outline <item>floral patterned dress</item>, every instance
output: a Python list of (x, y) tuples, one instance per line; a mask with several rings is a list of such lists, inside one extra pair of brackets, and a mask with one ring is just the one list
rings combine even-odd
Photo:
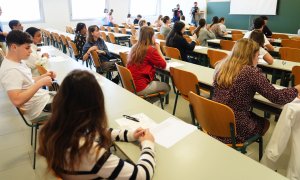
[(74, 42), (77, 48), (78, 52), (78, 54), (79, 54), (77, 58), (80, 59), (82, 59), (83, 54), (82, 53), (84, 44), (85, 46), (86, 40), (86, 36), (79, 33), (76, 33), (75, 37)]
[[(219, 87), (215, 79), (213, 84), (214, 90), (213, 100), (231, 107), (234, 112), (235, 116), (236, 123), (237, 143), (241, 143), (253, 136), (257, 134), (262, 134), (264, 126), (264, 122), (263, 118), (258, 116), (251, 111), (251, 106), (255, 93), (257, 92), (272, 102), (278, 104), (283, 105), (292, 101), (297, 97), (298, 93), (295, 88), (287, 88), (279, 90), (274, 88), (274, 86), (272, 85), (261, 71), (260, 69), (252, 66), (244, 66), (239, 75), (234, 79), (232, 86), (228, 88)], [(216, 138), (225, 143), (232, 143), (230, 138)]]

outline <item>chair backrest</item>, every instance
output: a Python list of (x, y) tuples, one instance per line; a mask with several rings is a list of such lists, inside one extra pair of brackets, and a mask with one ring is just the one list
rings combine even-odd
[(68, 47), (68, 45), (66, 37), (62, 34), (60, 34), (60, 37), (63, 44), (64, 45)]
[(91, 51), (90, 56), (90, 57), (94, 63), (94, 64), (96, 68), (100, 68), (100, 61), (97, 51)]
[(69, 33), (74, 34), (75, 33), (73, 28), (70, 26), (66, 26), (66, 32)]
[(136, 36), (136, 31), (137, 33), (136, 29), (131, 29), (131, 34), (132, 36)]
[(233, 41), (237, 41), (243, 38), (245, 36), (242, 34), (232, 34), (232, 39)]
[(108, 42), (107, 36), (105, 32), (100, 32), (101, 34), (102, 39), (106, 42)]
[(281, 57), (281, 59), (289, 61), (298, 62), (300, 62), (300, 49), (294, 48), (285, 47), (282, 47), (279, 49), (279, 53)]
[(167, 56), (171, 58), (177, 59), (181, 60), (182, 59), (180, 53), (180, 52), (177, 48), (165, 46), (164, 47), (166, 55)]
[(127, 34), (127, 32), (125, 28), (120, 28), (121, 33), (123, 34)]
[(72, 50), (72, 52), (75, 58), (77, 58), (79, 54), (78, 50), (74, 42), (70, 41), (68, 41), (69, 46)]
[(231, 51), (235, 43), (234, 41), (228, 40), (220, 40), (220, 43), (221, 49), (229, 51)]
[(160, 46), (161, 50), (164, 55), (166, 54), (165, 51), (164, 46), (166, 46), (166, 42), (164, 41), (160, 41)]
[(122, 62), (125, 67), (126, 67), (128, 58), (128, 52), (119, 52), (119, 55)]
[(132, 37), (131, 36), (130, 41), (132, 46), (137, 43), (138, 40)]
[(119, 28), (119, 25), (118, 24), (114, 24), (113, 26)]
[(71, 38), (69, 36), (65, 36), (65, 37), (68, 43), (68, 41), (71, 41)]
[(130, 29), (130, 26), (128, 24), (124, 23), (124, 27), (127, 29)]
[(190, 26), (189, 29), (190, 33), (193, 34), (196, 28), (195, 26)]
[(203, 130), (209, 134), (214, 136), (223, 137), (231, 137), (231, 134), (230, 125), (232, 122), (234, 129), (234, 135), (236, 135), (236, 133), (235, 118), (234, 113), (231, 108), (227, 106), (200, 96), (192, 92), (190, 92), (188, 96), (189, 98), (190, 103), (192, 107), (193, 113), (198, 122)]
[(300, 41), (296, 40), (284, 39), (281, 41), (281, 46), (283, 47), (287, 47), (296, 48), (300, 49)]
[(291, 40), (295, 40), (300, 41), (300, 37), (299, 36), (295, 36), (290, 38)]
[(195, 74), (192, 73), (187, 71), (181, 70), (176, 68), (170, 67), (170, 74), (172, 78), (172, 80), (175, 86), (182, 96), (186, 99), (188, 98), (188, 93), (191, 91), (195, 93), (199, 94), (199, 88), (198, 83), (199, 81)]
[(300, 66), (294, 66), (292, 69), (292, 75), (294, 76), (294, 80), (293, 85), (299, 85), (300, 83)]
[(156, 36), (157, 39), (165, 40), (165, 38), (163, 34), (157, 33)]
[(232, 30), (231, 32), (232, 36), (234, 34), (243, 34), (243, 32), (238, 30)]
[(135, 87), (131, 72), (125, 67), (121, 66), (116, 63), (116, 66), (122, 82), (123, 87), (129, 91), (133, 93), (136, 93)]
[(107, 30), (106, 29), (104, 26), (100, 26), (100, 30), (103, 31)]
[(36, 67), (40, 75), (46, 74), (47, 72), (47, 71), (44, 67), (40, 65), (36, 65)]
[(112, 31), (111, 28), (111, 27), (107, 26), (106, 29), (109, 33), (110, 32)]
[(118, 27), (114, 27), (113, 29), (115, 33), (119, 33), (119, 28)]
[(117, 44), (116, 41), (115, 37), (113, 33), (108, 33), (109, 41), (114, 44)]
[(284, 34), (272, 34), (271, 38), (272, 37), (274, 39), (290, 39), (288, 35)]
[(216, 63), (221, 60), (227, 57), (228, 55), (224, 52), (223, 52), (216, 50), (208, 49), (207, 53), (208, 59), (209, 57), (210, 65), (211, 67), (215, 68)]

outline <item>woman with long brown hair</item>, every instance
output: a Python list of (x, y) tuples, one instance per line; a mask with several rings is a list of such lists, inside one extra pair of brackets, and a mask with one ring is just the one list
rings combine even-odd
[[(257, 92), (272, 102), (281, 105), (291, 102), (299, 95), (300, 89), (300, 85), (291, 88), (277, 89), (271, 84), (259, 68), (256, 67), (258, 61), (259, 45), (251, 39), (241, 39), (235, 44), (230, 56), (217, 65), (213, 86), (214, 86), (214, 91), (213, 100), (231, 107), (234, 112), (236, 123), (237, 143), (242, 143), (247, 139), (257, 134), (262, 135), (269, 129), (269, 121), (251, 112), (251, 106), (255, 93)], [(218, 139), (225, 143), (231, 143), (231, 138), (220, 138)]]
[[(58, 92), (53, 101), (53, 110), (52, 115), (40, 131), (40, 135), (39, 142), (40, 146), (38, 152), (45, 157), (48, 165), (48, 170), (54, 172), (56, 176), (62, 177), (64, 179), (94, 179), (98, 178), (109, 179), (148, 179), (152, 177), (155, 165), (154, 156), (154, 139), (149, 130), (145, 130), (140, 128), (135, 131), (119, 130), (108, 129), (108, 126), (104, 103), (104, 95), (95, 77), (87, 71), (75, 70), (69, 73), (63, 81)], [(140, 140), (142, 149), (140, 158), (137, 163), (137, 165), (133, 165), (122, 160), (116, 156), (110, 153), (109, 149), (113, 140), (130, 141)]]
[(162, 69), (166, 68), (166, 62), (164, 58), (160, 49), (160, 45), (156, 43), (155, 44), (154, 31), (152, 27), (145, 26), (141, 28), (138, 41), (132, 48), (129, 54), (127, 68), (131, 71), (136, 88), (137, 94), (140, 95), (144, 95), (163, 91), (167, 93), (170, 91), (170, 86), (166, 83), (155, 80), (155, 76), (156, 68), (162, 68)]

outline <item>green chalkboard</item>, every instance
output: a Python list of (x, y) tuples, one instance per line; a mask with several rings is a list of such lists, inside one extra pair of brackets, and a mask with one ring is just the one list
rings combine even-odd
[[(269, 16), (268, 27), (274, 32), (291, 33), (296, 34), (300, 26), (300, 0), (278, 0), (277, 11), (277, 15), (273, 16)], [(252, 25), (252, 20), (258, 16), (240, 15), (229, 15), (230, 7), (230, 2), (208, 2), (207, 9), (207, 23), (210, 23), (213, 16), (225, 17), (226, 21), (226, 25), (228, 28), (245, 29), (249, 29), (249, 24)]]

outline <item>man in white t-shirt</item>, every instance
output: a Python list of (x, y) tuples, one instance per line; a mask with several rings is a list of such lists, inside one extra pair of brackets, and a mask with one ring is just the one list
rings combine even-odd
[(32, 42), (31, 38), (29, 34), (18, 30), (13, 30), (8, 34), (6, 38), (6, 42), (8, 47), (7, 55), (2, 64), (0, 70), (0, 81), (1, 85), (7, 93), (13, 105), (20, 108), (24, 111), (24, 115), (26, 119), (31, 120), (39, 116), (45, 107), (49, 107), (50, 100), (50, 96), (47, 90), (41, 89), (44, 86), (50, 86), (52, 83), (52, 79), (56, 76), (54, 72), (50, 71), (43, 75), (33, 78), (30, 70), (22, 59), (26, 59), (30, 56), (31, 50), (30, 45)]
[[(262, 31), (263, 28), (265, 24), (264, 20), (260, 17), (259, 17), (255, 19), (253, 23), (254, 23), (254, 30), (258, 30)], [(270, 43), (266, 36), (264, 34), (265, 44), (264, 42), (264, 47), (269, 51), (274, 51), (274, 48)], [(247, 31), (249, 32), (245, 33), (244, 38), (249, 38), (251, 33), (252, 33), (253, 29), (252, 31)]]

